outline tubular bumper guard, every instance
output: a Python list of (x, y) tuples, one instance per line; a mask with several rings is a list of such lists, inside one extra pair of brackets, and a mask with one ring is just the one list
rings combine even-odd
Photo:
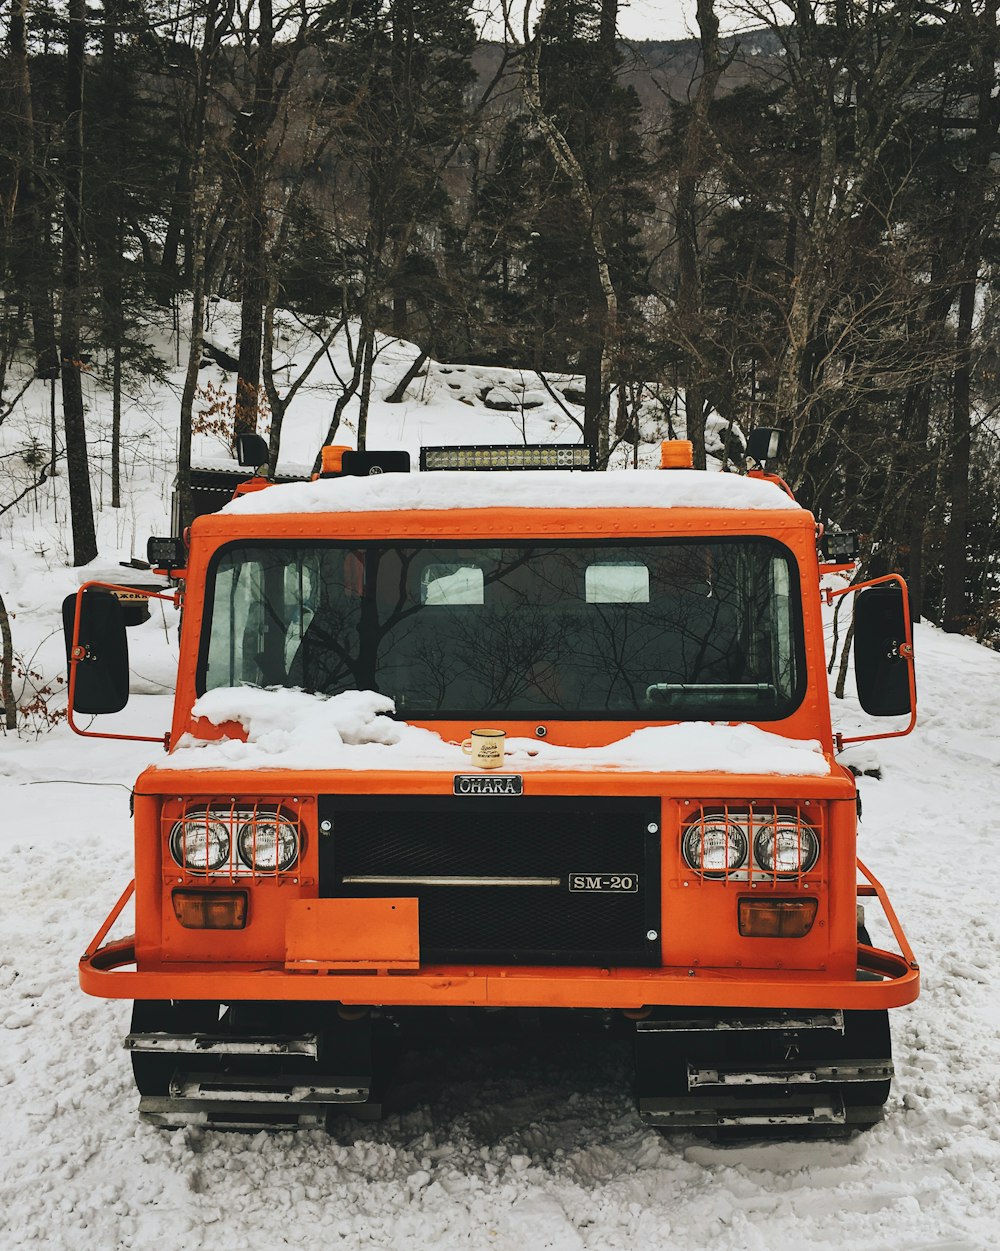
[(79, 961), (79, 980), (85, 993), (106, 998), (208, 1000), (336, 1001), (347, 1004), (613, 1008), (637, 1010), (650, 1005), (741, 1007), (879, 1009), (900, 1006), (915, 1000), (919, 992), (919, 966), (883, 887), (859, 860), (858, 867), (866, 881), (858, 884), (858, 898), (877, 898), (899, 946), (899, 954), (861, 944), (857, 947), (857, 969), (868, 976), (860, 980), (828, 977), (815, 971), (669, 966), (652, 969), (497, 967), (470, 969), (465, 966), (439, 965), (380, 971), (290, 970), (275, 964), (164, 963), (149, 969), (126, 968), (137, 961), (133, 936), (105, 944), (105, 939), (135, 890), (132, 881)]

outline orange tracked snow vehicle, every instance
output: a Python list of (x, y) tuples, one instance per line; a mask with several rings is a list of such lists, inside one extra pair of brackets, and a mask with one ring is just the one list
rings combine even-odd
[[(634, 1031), (639, 1115), (664, 1128), (864, 1126), (880, 1118), (892, 1075), (887, 1011), (918, 996), (918, 966), (883, 889), (856, 857), (857, 796), (854, 776), (835, 760), (818, 584), (838, 557), (817, 555), (817, 523), (763, 467), (774, 441), (757, 431), (750, 476), (670, 471), (590, 474), (588, 448), (424, 448), (420, 473), (400, 474), (399, 454), (336, 454), (322, 479), (290, 486), (254, 481), (222, 512), (196, 518), (187, 540), (151, 540), (151, 559), (173, 577), (184, 619), (169, 756), (140, 775), (134, 789), (135, 876), (79, 963), (86, 993), (136, 1001), (129, 1047), (144, 1114), (158, 1124), (317, 1125), (331, 1109), (378, 1112), (377, 1028), (416, 1009), (579, 1010)], [(856, 679), (865, 710), (914, 720), (913, 657), (904, 584), (895, 577), (855, 587)], [(113, 588), (88, 585), (67, 606), (72, 718), (118, 710), (128, 696), (124, 633)], [(347, 745), (333, 727), (303, 747), (294, 725), (250, 744), (240, 699), (325, 701), (363, 690), (391, 697), (399, 730)], [(473, 728), (503, 730), (508, 749), (499, 768), (477, 768), (460, 747)], [(880, 904), (899, 951), (872, 946), (858, 900)], [(107, 939), (134, 894), (135, 935)], [(221, 692), (236, 712), (227, 720), (201, 714)]]

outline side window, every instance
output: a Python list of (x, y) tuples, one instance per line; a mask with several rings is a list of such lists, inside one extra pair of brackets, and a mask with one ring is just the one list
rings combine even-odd
[(771, 560), (771, 598), (774, 628), (772, 634), (772, 665), (779, 694), (786, 696), (792, 693), (796, 686), (793, 606), (788, 563), (784, 558), (775, 556)]
[(427, 606), (484, 605), (484, 580), (482, 568), (474, 565), (437, 563), (426, 566), (421, 573), (420, 588), (420, 603)]
[(616, 604), (627, 603), (649, 603), (649, 570), (645, 564), (627, 563), (603, 563), (587, 565), (585, 572), (585, 600), (589, 604), (606, 603)]
[(219, 566), (215, 580), (211, 633), (206, 676), (206, 689), (259, 682), (258, 661), (263, 623), (261, 566), (255, 562), (234, 562), (225, 556)]

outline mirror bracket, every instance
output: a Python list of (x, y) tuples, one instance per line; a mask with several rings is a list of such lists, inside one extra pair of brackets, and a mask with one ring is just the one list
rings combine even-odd
[(130, 594), (140, 594), (149, 599), (165, 600), (177, 607), (180, 602), (180, 593), (163, 593), (98, 581), (90, 581), (81, 585), (75, 595), (72, 636), (68, 648), (69, 673), (68, 684), (67, 722), (71, 730), (80, 736), (132, 741), (140, 741), (161, 743), (165, 750), (169, 750), (170, 736), (169, 731), (159, 736), (121, 734), (84, 729), (75, 723), (73, 704), (76, 689), (77, 667), (91, 656), (88, 648), (80, 642), (80, 631), (83, 596), (89, 589)]
[(895, 653), (907, 666), (907, 673), (910, 707), (908, 724), (902, 729), (863, 735), (845, 736), (839, 732), (834, 733), (835, 750), (839, 753), (848, 744), (905, 736), (912, 732), (916, 725), (917, 713), (913, 637), (907, 584), (901, 574), (889, 574), (881, 577), (850, 585), (837, 590), (826, 588), (823, 593), (826, 604), (831, 605), (835, 599), (880, 585), (897, 584), (901, 593), (905, 638), (897, 645)]

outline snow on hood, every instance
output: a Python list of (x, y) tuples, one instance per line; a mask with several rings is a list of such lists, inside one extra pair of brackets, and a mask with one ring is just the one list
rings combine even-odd
[(324, 479), (313, 482), (277, 485), (245, 495), (227, 504), (220, 512), (245, 514), (469, 509), (505, 506), (529, 508), (690, 508), (776, 510), (799, 509), (799, 505), (774, 483), (738, 475), (688, 470), (656, 471), (622, 471), (599, 473), (542, 470), (518, 472), (432, 472)]
[[(394, 703), (386, 696), (368, 691), (350, 691), (329, 698), (296, 690), (243, 687), (211, 690), (196, 701), (192, 713), (218, 726), (228, 721), (241, 723), (248, 741), (228, 740), (207, 742), (185, 734), (170, 755), (156, 766), (161, 769), (234, 769), (275, 768), (305, 770), (403, 770), (457, 772), (472, 767), (457, 743), (444, 741), (436, 732), (391, 719)], [(817, 741), (792, 740), (747, 724), (693, 723), (643, 728), (607, 746), (578, 748), (520, 738), (507, 739), (505, 767), (519, 771), (605, 768), (629, 771), (754, 773), (825, 777), (830, 768)]]

